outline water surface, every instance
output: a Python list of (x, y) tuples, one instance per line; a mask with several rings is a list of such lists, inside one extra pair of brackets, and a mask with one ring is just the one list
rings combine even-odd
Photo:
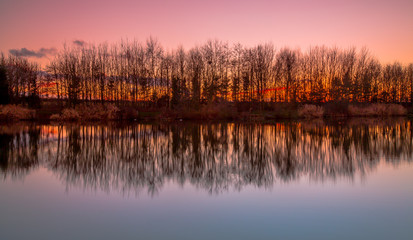
[(410, 121), (399, 119), (384, 120), (359, 120), (343, 122), (287, 122), (268, 124), (209, 123), (103, 125), (53, 125), (17, 124), (0, 126), (0, 239), (246, 239), (413, 239), (413, 164), (413, 129)]

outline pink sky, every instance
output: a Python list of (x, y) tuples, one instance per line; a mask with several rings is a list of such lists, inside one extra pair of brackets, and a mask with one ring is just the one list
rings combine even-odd
[[(340, 1), (316, 0), (271, 1), (259, 0), (251, 1), (235, 0), (231, 1), (217, 0), (202, 1), (198, 0), (153, 1), (129, 1), (125, 0), (111, 1), (101, 0), (97, 1), (75, 0), (68, 1), (46, 0), (0, 0), (0, 51), (7, 54), (10, 49), (26, 48), (37, 52), (41, 48), (62, 48), (64, 42), (69, 43), (75, 40), (98, 43), (106, 41), (110, 43), (118, 41), (122, 38), (135, 39), (144, 41), (151, 35), (159, 40), (166, 49), (172, 49), (181, 44), (187, 49), (215, 38), (232, 43), (239, 42), (248, 46), (271, 41), (278, 48), (286, 46), (305, 50), (312, 45), (336, 46), (346, 48), (352, 46), (360, 47), (365, 46), (384, 63), (392, 62), (397, 60), (403, 63), (413, 62), (413, 0)], [(45, 63), (46, 59), (30, 58)]]

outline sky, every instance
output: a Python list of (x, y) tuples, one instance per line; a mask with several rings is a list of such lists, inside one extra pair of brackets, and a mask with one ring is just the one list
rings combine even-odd
[(114, 43), (124, 39), (135, 39), (143, 42), (151, 36), (157, 38), (166, 50), (171, 50), (180, 45), (187, 49), (204, 43), (210, 39), (217, 39), (230, 43), (240, 43), (247, 46), (270, 42), (278, 49), (284, 47), (299, 48), (304, 51), (311, 46), (324, 45), (344, 48), (353, 47), (365, 47), (384, 64), (398, 61), (404, 64), (413, 63), (413, 0), (394, 0), (390, 1), (378, 0), (353, 1), (309, 0), (270, 1), (264, 0), (247, 1), (243, 0), (183, 0), (165, 1), (159, 0), (143, 1), (69, 0), (0, 0), (0, 51), (6, 54), (19, 52), (30, 56), (30, 60), (39, 61), (43, 66), (65, 44), (71, 44), (75, 41), (83, 41), (97, 44), (103, 42)]

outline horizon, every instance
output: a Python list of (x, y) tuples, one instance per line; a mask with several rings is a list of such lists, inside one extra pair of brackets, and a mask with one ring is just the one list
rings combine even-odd
[(262, 43), (272, 43), (278, 50), (284, 47), (306, 51), (312, 46), (336, 47), (346, 49), (353, 47), (360, 49), (364, 47), (383, 64), (397, 62), (404, 64), (413, 62), (413, 25), (413, 2), (402, 0), (396, 2), (378, 1), (340, 1), (336, 2), (322, 1), (307, 2), (303, 1), (276, 2), (266, 1), (226, 1), (222, 3), (215, 1), (205, 3), (198, 1), (188, 1), (184, 0), (171, 2), (155, 1), (149, 3), (124, 1), (113, 3), (104, 2), (97, 5), (95, 0), (82, 3), (78, 1), (7, 1), (0, 2), (0, 28), (4, 35), (0, 40), (0, 51), (6, 55), (14, 53), (25, 53), (30, 56), (28, 60), (40, 63), (44, 68), (56, 52), (62, 49), (64, 43), (71, 44), (75, 41), (97, 44), (105, 42), (109, 44), (118, 43), (122, 39), (137, 40), (144, 43), (151, 35), (159, 41), (166, 51), (182, 46), (186, 50), (204, 43), (209, 40), (218, 39), (231, 45), (239, 43), (250, 48)]

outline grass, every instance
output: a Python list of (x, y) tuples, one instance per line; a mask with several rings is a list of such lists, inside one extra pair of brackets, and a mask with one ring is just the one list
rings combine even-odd
[(89, 121), (87, 122), (97, 121), (141, 120), (152, 121), (156, 120), (165, 121), (188, 120), (235, 120), (256, 122), (277, 120), (284, 119), (307, 119), (367, 117), (376, 117), (407, 116), (408, 113), (412, 114), (412, 108), (407, 109), (403, 106), (399, 104), (359, 104), (337, 103), (325, 103), (321, 105), (290, 103), (241, 103), (221, 102), (217, 103), (201, 104), (196, 107), (189, 104), (174, 107), (173, 109), (167, 107), (157, 108), (150, 108), (132, 104), (127, 104), (123, 103), (118, 106), (112, 103), (87, 102), (76, 105), (76, 107), (64, 107), (63, 102), (51, 101), (45, 101), (39, 109), (34, 110), (18, 105), (10, 105), (0, 106), (0, 121), (29, 120), (48, 120), (64, 122)]
[(237, 111), (235, 107), (231, 104), (226, 103), (214, 104), (210, 103), (212, 104), (202, 105), (198, 108), (181, 106), (177, 107), (174, 109), (165, 109), (158, 115), (158, 119), (163, 120), (173, 120), (177, 119), (194, 120), (213, 120), (217, 119), (224, 120), (234, 120), (237, 116)]
[(63, 110), (61, 114), (53, 114), (50, 118), (51, 120), (58, 121), (99, 121), (116, 120), (121, 118), (121, 113), (120, 109), (116, 106), (112, 104), (81, 104), (73, 108), (67, 108)]
[(309, 104), (306, 104), (304, 105), (298, 109), (298, 115), (303, 118), (323, 118), (324, 114), (324, 109), (323, 107)]
[(1, 106), (0, 104), (0, 120), (5, 121), (27, 120), (31, 120), (35, 118), (35, 110), (32, 110), (19, 105), (9, 105)]
[(405, 116), (407, 113), (407, 109), (401, 105), (395, 104), (370, 104), (368, 105), (364, 105), (360, 106), (354, 105), (349, 105), (348, 110), (349, 116), (356, 117), (375, 117), (396, 116)]

